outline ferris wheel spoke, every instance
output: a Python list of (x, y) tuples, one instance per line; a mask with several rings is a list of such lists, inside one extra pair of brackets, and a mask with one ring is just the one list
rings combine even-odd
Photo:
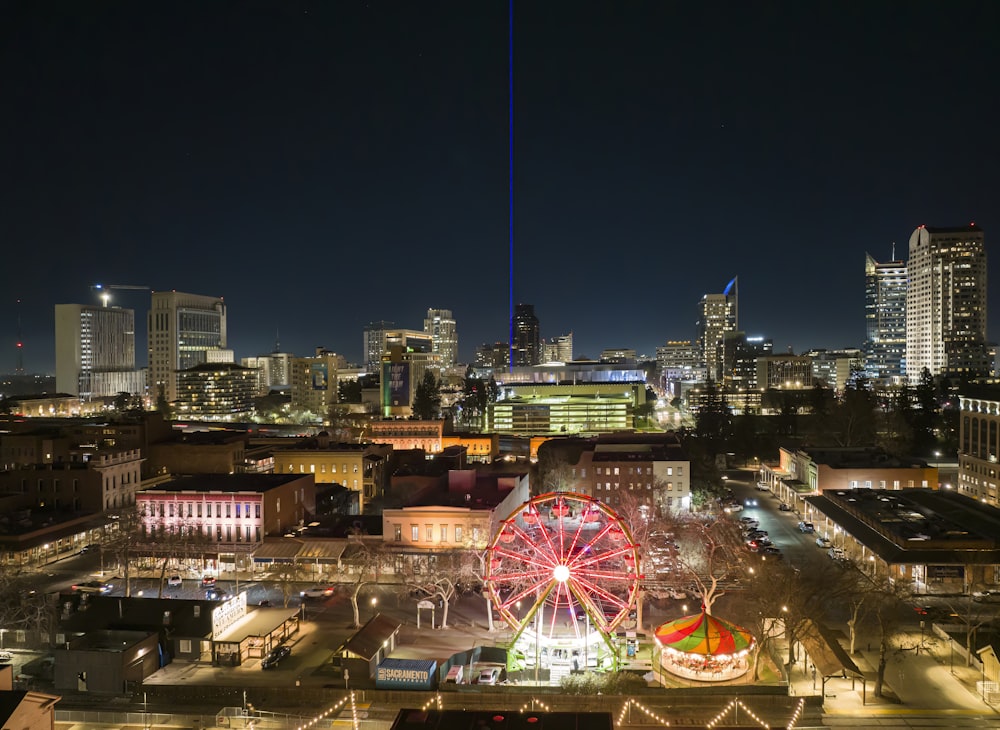
[(606, 590), (601, 586), (586, 580), (580, 577), (576, 577), (575, 580), (579, 586), (587, 590), (590, 594), (598, 596), (605, 600), (615, 602), (623, 606), (626, 605), (623, 599), (611, 592)]

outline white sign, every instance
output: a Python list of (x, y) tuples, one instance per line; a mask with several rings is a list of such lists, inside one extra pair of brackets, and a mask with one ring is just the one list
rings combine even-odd
[(236, 596), (226, 601), (212, 611), (213, 638), (217, 638), (221, 634), (227, 629), (245, 616), (247, 612), (246, 596), (246, 592), (242, 592)]
[(427, 600), (422, 600), (418, 602), (417, 607), (419, 609), (434, 609), (434, 605), (431, 601)]

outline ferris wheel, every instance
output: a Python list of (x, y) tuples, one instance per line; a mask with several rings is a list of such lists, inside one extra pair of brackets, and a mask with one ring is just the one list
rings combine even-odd
[(581, 494), (559, 492), (537, 496), (524, 503), (500, 524), (489, 548), (485, 580), (494, 607), (519, 636), (530, 624), (541, 635), (551, 637), (569, 632), (579, 636), (592, 626), (607, 635), (628, 616), (634, 606), (639, 583), (639, 554), (628, 528), (611, 508), (597, 500)]

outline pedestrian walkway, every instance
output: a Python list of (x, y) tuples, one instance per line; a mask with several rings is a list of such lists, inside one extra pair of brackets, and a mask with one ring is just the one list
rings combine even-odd
[[(908, 648), (892, 650), (888, 655), (884, 678), (883, 698), (874, 695), (879, 657), (877, 642), (873, 637), (862, 636), (858, 643), (859, 649), (851, 657), (864, 676), (865, 680), (837, 677), (827, 678), (823, 700), (824, 714), (832, 720), (839, 716), (870, 716), (891, 715), (998, 718), (1000, 714), (977, 693), (977, 683), (981, 678), (979, 671), (966, 665), (961, 657), (954, 656), (943, 641), (934, 637), (922, 637), (915, 635), (894, 642)], [(798, 696), (819, 695), (823, 690), (822, 677), (815, 676), (808, 658), (803, 651), (789, 670), (789, 693)], [(787, 656), (787, 645), (781, 648)]]

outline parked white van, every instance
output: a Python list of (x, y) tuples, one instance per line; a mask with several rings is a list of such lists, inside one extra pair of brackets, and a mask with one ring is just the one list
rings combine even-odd
[(464, 665), (455, 665), (450, 668), (445, 679), (445, 683), (451, 683), (458, 684), (462, 683), (464, 672)]

